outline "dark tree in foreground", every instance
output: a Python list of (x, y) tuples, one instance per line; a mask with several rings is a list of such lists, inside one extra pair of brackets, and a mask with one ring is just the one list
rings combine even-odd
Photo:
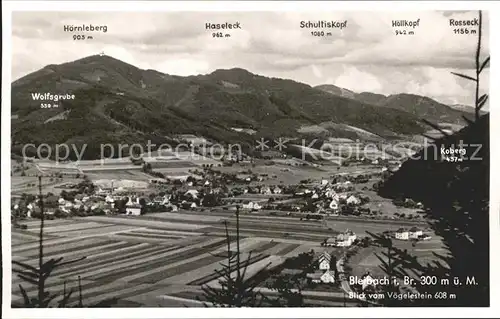
[(239, 238), (239, 208), (237, 208), (236, 215), (236, 252), (231, 251), (231, 238), (228, 231), (227, 221), (224, 222), (226, 231), (227, 255), (226, 263), (221, 263), (221, 269), (216, 269), (215, 272), (219, 281), (219, 287), (214, 287), (207, 285), (202, 286), (202, 288), (205, 300), (212, 306), (221, 307), (257, 307), (262, 305), (263, 299), (261, 294), (255, 291), (257, 287), (258, 283), (250, 278), (246, 278), (246, 272), (250, 263), (251, 254), (249, 254), (246, 260), (242, 262), (241, 258)]
[(251, 276), (247, 276), (247, 272), (248, 268), (252, 262), (252, 253), (250, 252), (244, 261), (241, 260), (239, 222), (239, 207), (237, 207), (236, 216), (236, 240), (235, 238), (236, 250), (234, 253), (231, 249), (231, 238), (228, 231), (227, 221), (225, 221), (226, 239), (227, 249), (226, 262), (221, 264), (221, 268), (215, 270), (216, 277), (219, 278), (217, 287), (206, 285), (202, 286), (203, 295), (206, 306), (225, 307), (251, 307), (274, 306), (303, 306), (303, 301), (301, 291), (295, 291), (294, 286), (287, 283), (277, 288), (273, 288), (278, 294), (277, 298), (270, 297), (258, 291), (258, 286), (263, 278), (269, 274), (268, 269), (269, 265), (259, 269), (256, 273)]
[[(400, 278), (407, 276), (415, 279), (416, 283), (412, 289), (417, 292), (431, 294), (432, 298), (396, 302), (398, 306), (408, 305), (417, 306), (489, 306), (489, 162), (489, 113), (480, 117), (480, 111), (488, 99), (487, 94), (479, 96), (480, 75), (489, 62), (490, 58), (480, 61), (482, 21), (482, 15), (479, 11), (479, 33), (476, 55), (476, 77), (455, 73), (453, 74), (474, 82), (476, 86), (475, 103), (475, 121), (464, 117), (468, 125), (460, 131), (450, 135), (443, 131), (443, 137), (436, 140), (418, 154), (419, 160), (407, 160), (398, 172), (381, 185), (378, 193), (384, 197), (399, 198), (411, 198), (424, 204), (429, 222), (436, 235), (442, 238), (447, 254), (440, 251), (433, 252), (435, 262), (423, 264), (411, 253), (393, 246), (389, 250), (391, 257), (391, 263), (386, 263), (387, 257), (380, 259), (384, 261), (382, 267), (385, 272)], [(448, 161), (441, 157), (441, 149), (460, 148), (466, 149), (466, 156), (460, 161)], [(380, 244), (387, 248), (392, 244), (381, 236), (373, 235)], [(437, 125), (424, 121), (436, 129), (440, 129)]]

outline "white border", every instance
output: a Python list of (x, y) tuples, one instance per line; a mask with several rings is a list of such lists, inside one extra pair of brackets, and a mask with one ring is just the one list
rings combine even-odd
[[(142, 1), (2, 1), (2, 38), (3, 44), (2, 65), (2, 149), (1, 173), (2, 179), (2, 213), (3, 297), (2, 312), (4, 318), (108, 318), (197, 318), (210, 317), (221, 318), (254, 317), (299, 318), (314, 317), (318, 318), (339, 317), (349, 318), (366, 316), (391, 318), (396, 317), (494, 317), (499, 311), (499, 252), (500, 209), (498, 193), (493, 190), (500, 188), (500, 170), (495, 160), (491, 160), (490, 195), (490, 293), (490, 308), (326, 308), (272, 309), (250, 308), (244, 309), (149, 308), (79, 309), (11, 309), (11, 251), (10, 240), (11, 236), (10, 223), (10, 178), (10, 123), (11, 44), (11, 11), (18, 11), (321, 11), (325, 10), (334, 11), (413, 11), (436, 10), (476, 10), (481, 9), (489, 12), (490, 34), (500, 29), (500, 3), (487, 1), (417, 1), (411, 2), (393, 1), (354, 1), (344, 2), (322, 1), (318, 2), (260, 1), (235, 2), (231, 1)], [(490, 67), (491, 80), (490, 89), (500, 83), (499, 79), (500, 69), (495, 61), (500, 53), (497, 39), (490, 35), (490, 54), (494, 57)], [(500, 102), (500, 96), (496, 91), (491, 89), (490, 102), (491, 141), (500, 136), (500, 128), (495, 108), (496, 102)], [(500, 145), (491, 142), (491, 158), (500, 159)]]

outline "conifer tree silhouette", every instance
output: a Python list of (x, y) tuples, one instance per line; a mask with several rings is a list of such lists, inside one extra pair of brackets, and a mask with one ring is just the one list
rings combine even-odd
[(252, 281), (251, 278), (246, 278), (246, 272), (250, 263), (251, 253), (248, 256), (246, 261), (242, 262), (241, 258), (239, 231), (239, 207), (237, 207), (236, 216), (236, 252), (231, 251), (231, 238), (229, 234), (227, 221), (224, 221), (226, 236), (227, 252), (226, 263), (221, 263), (221, 269), (216, 269), (215, 272), (217, 276), (220, 287), (212, 287), (208, 285), (202, 286), (203, 295), (207, 303), (204, 305), (209, 305), (219, 307), (257, 307), (262, 305), (263, 300), (262, 295), (255, 291), (258, 282)]
[[(482, 12), (479, 10), (479, 27), (475, 60), (475, 77), (459, 73), (452, 74), (475, 83), (474, 111), (474, 119), (464, 118), (468, 125), (452, 135), (443, 131), (443, 137), (434, 140), (432, 144), (418, 153), (417, 160), (410, 159), (403, 163), (400, 170), (386, 180), (379, 189), (380, 196), (392, 198), (410, 198), (422, 202), (426, 208), (426, 216), (432, 229), (442, 240), (448, 254), (433, 252), (434, 262), (424, 264), (409, 252), (393, 246), (392, 241), (379, 234), (371, 234), (377, 243), (385, 247), (391, 247), (384, 257), (378, 256), (382, 263), (382, 270), (399, 278), (409, 276), (417, 281), (412, 289), (417, 292), (431, 294), (433, 298), (399, 301), (385, 299), (387, 305), (404, 306), (458, 306), (468, 307), (489, 305), (489, 141), (489, 114), (481, 115), (480, 111), (488, 99), (488, 94), (479, 96), (481, 74), (491, 61), (489, 56), (481, 62)], [(459, 148), (461, 145), (466, 151), (467, 157), (461, 161), (449, 162), (440, 157), (440, 148)], [(428, 284), (419, 276), (436, 277), (436, 284)], [(434, 128), (441, 130), (437, 125), (423, 120)], [(385, 261), (390, 253), (392, 262), (390, 264)]]
[(258, 291), (259, 279), (267, 276), (269, 264), (261, 268), (252, 277), (247, 277), (247, 270), (252, 258), (252, 253), (251, 251), (245, 261), (241, 261), (240, 236), (239, 205), (236, 211), (236, 252), (231, 251), (231, 238), (229, 234), (227, 221), (224, 222), (226, 234), (227, 254), (225, 263), (221, 263), (221, 268), (214, 271), (215, 276), (219, 279), (219, 287), (213, 287), (205, 284), (202, 288), (205, 306), (226, 307), (252, 307), (275, 306), (287, 306), (298, 307), (303, 306), (303, 298), (300, 290), (296, 291), (294, 286), (287, 283), (275, 289), (278, 293), (278, 297), (270, 297)]

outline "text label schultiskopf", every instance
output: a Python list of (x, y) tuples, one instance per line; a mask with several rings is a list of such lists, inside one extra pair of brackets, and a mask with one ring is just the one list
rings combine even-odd
[(305, 28), (312, 29), (310, 28), (321, 29), (325, 28), (328, 29), (343, 29), (347, 27), (347, 20), (341, 21), (336, 21), (319, 20), (315, 21), (300, 21), (300, 28)]

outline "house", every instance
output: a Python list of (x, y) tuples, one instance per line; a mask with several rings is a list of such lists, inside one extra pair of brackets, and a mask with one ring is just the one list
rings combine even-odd
[(313, 199), (318, 199), (319, 197), (319, 196), (315, 191), (311, 197)]
[(412, 227), (409, 231), (409, 238), (416, 239), (420, 238), (423, 234), (423, 231), (419, 229), (416, 227)]
[(252, 179), (252, 175), (246, 174), (237, 174), (235, 178), (240, 181), (250, 182)]
[(243, 209), (246, 209), (251, 211), (260, 210), (262, 207), (257, 203), (251, 202), (247, 202), (249, 203), (244, 203), (242, 206)]
[(273, 190), (273, 193), (276, 194), (280, 194), (282, 193), (282, 189), (280, 187), (276, 186)]
[(327, 270), (320, 278), (321, 282), (327, 284), (331, 283), (335, 283), (335, 276), (333, 272), (334, 271)]
[(202, 137), (199, 137), (193, 134), (180, 134), (179, 136), (178, 134), (178, 139), (182, 141), (186, 141), (188, 143), (193, 146), (198, 146), (205, 145), (209, 144), (209, 141)]
[(27, 213), (26, 213), (28, 218), (30, 218), (32, 217), (32, 213), (38, 212), (38, 213), (42, 211), (34, 204), (31, 203), (27, 205)]
[(58, 199), (58, 201), (59, 205), (63, 205), (67, 202), (66, 201), (65, 199), (61, 197), (61, 198)]
[(321, 254), (318, 260), (319, 266), (319, 270), (330, 270), (330, 266), (332, 258), (330, 254), (326, 251)]
[(339, 205), (338, 200), (334, 199), (333, 198), (329, 205), (329, 208), (336, 211), (337, 210), (339, 209)]
[(353, 232), (349, 230), (346, 230), (345, 232), (338, 235), (337, 234), (336, 241), (336, 246), (339, 247), (347, 247), (352, 245), (357, 238), (357, 235)]
[[(141, 205), (136, 202), (138, 201), (132, 201), (132, 198), (130, 197), (128, 202), (126, 204), (126, 214), (129, 215), (134, 215), (136, 216), (141, 215)], [(94, 210), (95, 208), (93, 207), (90, 209)]]
[(397, 230), (394, 235), (396, 239), (403, 240), (409, 240), (409, 231), (403, 228), (401, 228)]
[(263, 194), (269, 195), (273, 193), (274, 192), (272, 192), (270, 187), (263, 187), (262, 189), (261, 187), (260, 193)]
[(327, 188), (324, 194), (325, 197), (330, 198), (337, 198), (338, 200), (338, 196), (337, 194), (333, 189), (329, 188)]
[(322, 179), (321, 181), (321, 185), (323, 185), (323, 186), (328, 184), (329, 183), (327, 179)]
[(189, 190), (183, 195), (188, 196), (189, 196), (193, 198), (193, 199), (197, 199), (199, 194), (199, 192), (197, 190), (193, 189), (191, 190)]
[(332, 247), (336, 246), (337, 241), (335, 237), (331, 237), (327, 239), (326, 239), (322, 245), (323, 246)]
[(359, 205), (361, 202), (361, 200), (353, 195), (352, 195), (346, 199), (347, 204), (352, 205)]
[(348, 237), (349, 240), (353, 242), (357, 239), (357, 235), (352, 231), (348, 229), (345, 232), (345, 233)]
[(161, 200), (161, 204), (166, 205), (170, 203), (171, 195), (164, 195), (162, 199)]
[(340, 247), (347, 247), (351, 245), (352, 243), (349, 239), (349, 237), (344, 234), (338, 234), (336, 238), (335, 246)]
[(72, 203), (68, 201), (65, 203), (66, 204), (60, 206), (60, 207), (64, 207), (65, 209), (69, 210), (73, 207), (73, 203)]
[[(139, 205), (135, 205), (133, 206), (127, 206), (126, 210), (126, 214), (129, 215), (139, 216), (141, 213), (141, 206)], [(92, 208), (93, 211), (96, 208)]]
[(107, 195), (105, 199), (106, 202), (111, 204), (114, 203), (114, 198), (112, 196), (108, 195)]
[(314, 283), (322, 283), (327, 284), (336, 282), (335, 281), (335, 277), (333, 272), (329, 270), (325, 270), (327, 271), (315, 271), (317, 272), (307, 274), (307, 278), (308, 278)]

